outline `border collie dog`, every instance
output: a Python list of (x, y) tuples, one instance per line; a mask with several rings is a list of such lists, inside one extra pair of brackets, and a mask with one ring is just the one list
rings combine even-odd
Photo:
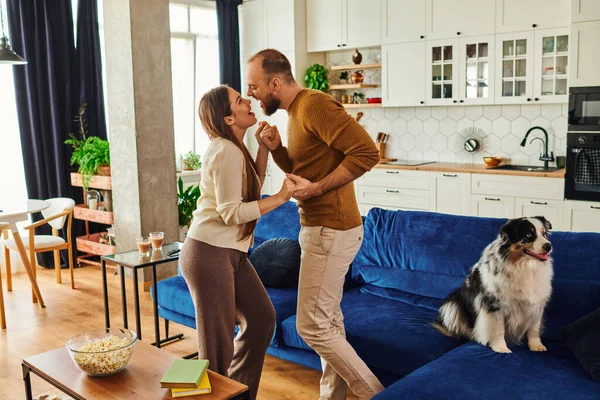
[(552, 246), (548, 239), (549, 232), (552, 226), (544, 217), (510, 219), (501, 229), (497, 239), (486, 247), (479, 261), (473, 266), (461, 287), (450, 294), (443, 302), (439, 310), (438, 318), (432, 325), (439, 331), (448, 336), (473, 340), (500, 353), (510, 353), (507, 343), (522, 342), (526, 337), (528, 346), (531, 351), (546, 351), (546, 347), (541, 343), (540, 334), (544, 310), (551, 294), (551, 283), (553, 272), (550, 256)]

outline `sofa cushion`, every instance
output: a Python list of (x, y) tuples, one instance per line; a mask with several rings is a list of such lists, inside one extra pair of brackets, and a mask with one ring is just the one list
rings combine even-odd
[(531, 399), (576, 399), (580, 400), (600, 398), (600, 384), (594, 382), (578, 363), (564, 343), (558, 342), (545, 342), (549, 352), (531, 352), (524, 346), (510, 346), (513, 354), (499, 354), (484, 346), (471, 342), (457, 348), (400, 380), (375, 397), (374, 400), (386, 400), (409, 399), (413, 400), (444, 399), (478, 400)]
[[(187, 284), (183, 278), (176, 276), (157, 282), (159, 312), (164, 309), (166, 310), (160, 315), (170, 315), (174, 313), (184, 315), (185, 325), (191, 326), (189, 318), (195, 321), (195, 309)], [(266, 288), (267, 292), (276, 312), (276, 326), (271, 345), (278, 346), (281, 341), (280, 339), (281, 323), (296, 312), (297, 296), (297, 288), (284, 289)], [(152, 287), (149, 293), (153, 294)], [(172, 319), (176, 322), (180, 321)]]
[[(264, 215), (258, 220), (254, 234), (254, 246), (250, 249), (250, 253), (262, 243), (267, 240), (277, 238), (289, 238), (298, 241), (299, 233), (301, 228), (300, 224), (299, 209), (295, 202), (289, 201), (271, 212)], [(261, 196), (264, 198), (269, 196)]]
[[(344, 294), (341, 305), (344, 317), (347, 339), (367, 365), (398, 375), (403, 376), (441, 356), (458, 345), (458, 341), (442, 336), (428, 324), (435, 319), (435, 310), (416, 306), (410, 304), (373, 295), (357, 288)], [(287, 346), (309, 350), (311, 349), (298, 334), (296, 330), (296, 315), (283, 321), (282, 328), (283, 341)]]
[(276, 288), (292, 288), (298, 286), (301, 257), (301, 250), (300, 245), (296, 240), (285, 238), (268, 239), (257, 247), (251, 254), (249, 258), (265, 287)]
[(362, 246), (353, 263), (353, 278), (359, 282), (402, 291), (424, 296), (442, 299), (461, 284), (471, 267), (478, 261), (484, 248), (498, 236), (499, 231), (505, 220), (498, 219), (458, 216), (426, 212), (408, 211), (391, 211), (374, 208), (369, 211), (364, 223), (365, 232)]
[(586, 371), (588, 371), (592, 377), (596, 382), (600, 382), (600, 308), (595, 311), (581, 318), (569, 325), (563, 328), (562, 332), (568, 346), (582, 365)]

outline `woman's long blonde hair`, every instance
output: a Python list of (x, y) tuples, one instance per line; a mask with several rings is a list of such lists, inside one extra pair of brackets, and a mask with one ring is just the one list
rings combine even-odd
[[(229, 99), (228, 86), (224, 85), (215, 88), (206, 93), (201, 99), (199, 109), (199, 115), (203, 128), (210, 138), (221, 138), (232, 141), (241, 151), (244, 155), (246, 166), (247, 199), (244, 201), (254, 201), (260, 199), (260, 181), (258, 176), (256, 164), (245, 145), (236, 138), (230, 126), (226, 124), (225, 117), (232, 115), (232, 112)], [(253, 234), (257, 221), (255, 220), (245, 224), (240, 240), (246, 240)], [(227, 184), (227, 182), (220, 182), (217, 184)]]

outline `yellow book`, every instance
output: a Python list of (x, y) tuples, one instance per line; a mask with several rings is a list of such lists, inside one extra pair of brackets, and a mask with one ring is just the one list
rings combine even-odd
[(208, 394), (212, 391), (210, 382), (208, 374), (208, 371), (206, 371), (203, 376), (201, 380), (199, 385), (195, 388), (191, 389), (185, 388), (171, 388), (172, 397), (174, 398), (190, 396), (201, 394)]

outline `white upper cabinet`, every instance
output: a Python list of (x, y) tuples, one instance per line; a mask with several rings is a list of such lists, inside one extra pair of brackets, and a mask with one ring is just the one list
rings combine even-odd
[(600, 39), (600, 21), (591, 22), (573, 23), (571, 29), (571, 42), (570, 58), (572, 61), (572, 65), (569, 69), (569, 84), (571, 87), (586, 86), (600, 86), (600, 51), (598, 51)]
[(426, 0), (382, 0), (382, 29), (381, 38), (383, 44), (388, 44), (410, 42), (422, 40), (426, 39)]
[(534, 74), (534, 103), (559, 103), (564, 104), (568, 102), (568, 88), (567, 83), (569, 63), (569, 28), (561, 28), (545, 30), (535, 31), (535, 51)]
[[(381, 0), (345, 0), (345, 18), (342, 19), (343, 47), (349, 47), (353, 48), (358, 47), (381, 46)], [(320, 4), (324, 3), (321, 0)]]
[(495, 35), (487, 35), (464, 38), (460, 40), (459, 65), (459, 103), (470, 104), (494, 104), (494, 84), (493, 79), (494, 75)]
[(325, 1), (307, 0), (306, 6), (307, 28), (307, 51), (311, 52), (336, 50), (346, 48), (376, 46), (381, 46), (381, 0), (329, 0)]
[(426, 79), (426, 41), (415, 42), (386, 45), (382, 45), (382, 101), (384, 107), (393, 107), (426, 105), (425, 83)]
[(282, 52), (291, 52), (295, 51), (295, 44), (294, 25), (290, 18), (294, 18), (294, 0), (264, 0), (265, 4), (264, 12), (266, 16), (265, 33), (270, 47), (278, 50)]
[(534, 33), (530, 31), (528, 32), (510, 33), (506, 34), (496, 35), (496, 60), (495, 89), (496, 104), (520, 104), (533, 102), (534, 66)]
[(239, 8), (239, 23), (240, 47), (241, 65), (244, 66), (248, 58), (257, 52), (265, 48), (265, 30), (264, 32), (265, 21), (262, 1), (245, 1)]
[(427, 39), (438, 39), (490, 34), (494, 34), (495, 6), (495, 0), (427, 0), (426, 7), (426, 26), (427, 30), (426, 35)]
[(496, 0), (496, 33), (522, 31), (534, 29), (543, 29), (569, 26), (570, 22), (570, 10), (571, 6), (569, 0)]
[(458, 103), (458, 64), (460, 41), (459, 39), (448, 39), (444, 40), (427, 40), (426, 84), (427, 102), (430, 105), (448, 105)]
[(571, 22), (580, 22), (593, 21), (600, 20), (600, 1), (596, 0), (571, 0)]
[(341, 48), (343, 43), (342, 30), (342, 5), (346, 0), (329, 0), (325, 1), (313, 0), (307, 0), (306, 4), (307, 30), (307, 51), (327, 51)]

